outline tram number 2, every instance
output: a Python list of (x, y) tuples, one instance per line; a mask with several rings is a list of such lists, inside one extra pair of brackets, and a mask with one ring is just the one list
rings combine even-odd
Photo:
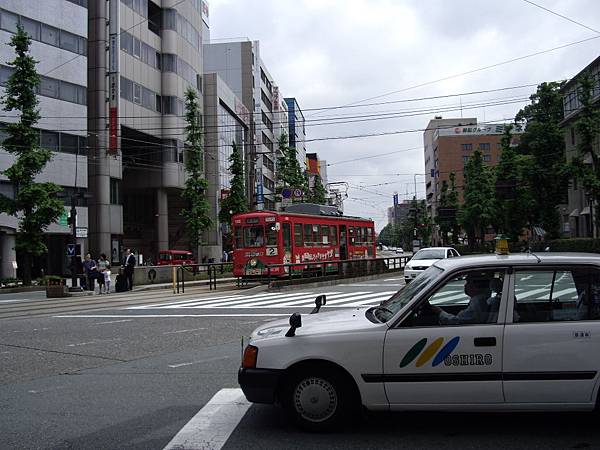
[(276, 247), (267, 247), (266, 252), (267, 256), (277, 256), (278, 252), (278, 248)]

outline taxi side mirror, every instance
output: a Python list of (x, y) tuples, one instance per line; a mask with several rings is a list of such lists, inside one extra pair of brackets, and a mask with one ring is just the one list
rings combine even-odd
[(316, 297), (315, 302), (315, 307), (311, 312), (310, 314), (314, 314), (319, 312), (320, 308), (326, 304), (326, 296), (324, 295), (320, 295)]
[(289, 322), (290, 328), (285, 335), (287, 337), (291, 337), (295, 336), (295, 330), (300, 327), (302, 326), (301, 315), (302, 314), (297, 313), (293, 313), (290, 317)]

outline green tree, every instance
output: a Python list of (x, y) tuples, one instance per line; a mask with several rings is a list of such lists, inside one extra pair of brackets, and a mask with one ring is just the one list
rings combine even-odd
[(186, 161), (185, 165), (187, 177), (182, 195), (187, 202), (187, 206), (180, 212), (185, 220), (190, 243), (196, 250), (200, 244), (202, 239), (202, 233), (212, 225), (212, 221), (210, 217), (209, 205), (206, 199), (207, 182), (204, 172), (204, 153), (202, 143), (202, 130), (198, 100), (198, 96), (195, 90), (188, 88), (185, 93), (185, 116), (186, 126), (185, 130), (186, 138)]
[(482, 154), (479, 150), (475, 150), (464, 168), (464, 204), (460, 211), (459, 221), (466, 232), (469, 240), (469, 246), (474, 247), (478, 236), (481, 243), (483, 243), (485, 235), (485, 229), (492, 223), (492, 219), (494, 215), (494, 175), (492, 170), (483, 164)]
[(15, 157), (14, 164), (3, 172), (15, 189), (14, 199), (0, 194), (0, 211), (20, 218), (16, 238), (16, 250), (23, 253), (23, 284), (31, 285), (31, 270), (33, 256), (44, 254), (47, 250), (45, 243), (44, 232), (50, 224), (56, 221), (64, 210), (63, 203), (55, 196), (61, 189), (53, 183), (36, 183), (35, 179), (42, 171), (52, 156), (51, 150), (38, 147), (39, 132), (33, 128), (40, 118), (36, 90), (40, 83), (40, 78), (36, 70), (36, 62), (29, 54), (31, 40), (20, 25), (12, 37), (9, 45), (15, 49), (16, 58), (8, 64), (15, 69), (5, 84), (5, 93), (2, 99), (4, 111), (18, 113), (18, 121), (6, 125), (7, 137), (2, 144), (5, 149)]
[(219, 221), (222, 223), (231, 224), (231, 217), (236, 214), (243, 213), (248, 211), (248, 202), (245, 193), (244, 166), (241, 153), (235, 142), (232, 145), (232, 152), (229, 158), (230, 165), (229, 170), (232, 175), (231, 188), (228, 197), (221, 201), (219, 216)]
[(279, 155), (277, 163), (277, 170), (278, 180), (282, 187), (300, 188), (306, 190), (306, 179), (297, 158), (297, 151), (295, 148), (288, 145), (288, 138), (287, 134), (283, 133), (278, 140), (278, 145)]
[(578, 155), (573, 159), (571, 167), (575, 176), (580, 179), (587, 194), (593, 199), (595, 205), (594, 220), (597, 227), (600, 219), (600, 162), (598, 152), (596, 148), (600, 133), (600, 105), (593, 99), (595, 83), (589, 72), (585, 71), (578, 79), (577, 97), (581, 105), (575, 121), (575, 127), (578, 143), (577, 147)]
[(501, 233), (508, 235), (512, 241), (517, 242), (524, 229), (533, 219), (535, 202), (532, 195), (532, 190), (528, 183), (526, 176), (536, 169), (531, 155), (520, 155), (512, 145), (512, 125), (506, 125), (501, 141), (502, 154), (500, 162), (495, 170), (496, 178), (495, 206), (497, 227)]
[(536, 93), (530, 96), (531, 103), (519, 111), (514, 119), (518, 126), (524, 126), (524, 131), (521, 137), (516, 151), (522, 155), (530, 155), (532, 158), (523, 173), (523, 183), (529, 187), (529, 192), (533, 200), (529, 213), (531, 223), (541, 226), (548, 234), (548, 238), (559, 238), (561, 233), (560, 224), (560, 216), (557, 206), (561, 203), (565, 203), (565, 194), (567, 190), (570, 172), (564, 162), (565, 147), (564, 132), (560, 125), (564, 117), (562, 96), (561, 92), (564, 82), (541, 83), (537, 88)]
[(389, 246), (393, 245), (392, 242), (394, 230), (394, 228), (393, 224), (387, 224), (380, 232), (377, 239), (377, 242), (383, 245)]
[(317, 174), (314, 179), (314, 188), (310, 189), (307, 197), (308, 202), (322, 205), (326, 205), (326, 195), (327, 193), (322, 183), (321, 177)]

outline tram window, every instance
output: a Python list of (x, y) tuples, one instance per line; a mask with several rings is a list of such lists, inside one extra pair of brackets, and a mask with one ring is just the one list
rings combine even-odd
[(321, 228), (321, 241), (323, 245), (330, 245), (329, 228), (330, 227), (326, 225), (322, 225)]
[(264, 246), (264, 226), (251, 226), (249, 227), (244, 227), (244, 241), (245, 247), (260, 247)]
[(331, 245), (337, 245), (337, 226), (333, 225), (332, 225), (328, 228), (330, 228), (330, 235)]
[(235, 232), (234, 230), (235, 238), (235, 248), (238, 249), (243, 248), (243, 239), (242, 228), (240, 227), (235, 227)]
[(304, 245), (308, 247), (308, 246), (312, 246), (313, 239), (312, 238), (312, 226), (309, 224), (304, 224)]
[(267, 245), (270, 246), (276, 246), (278, 243), (278, 231), (276, 230), (276, 226), (275, 222), (270, 224), (266, 225), (267, 237)]
[(355, 236), (356, 232), (355, 227), (349, 227), (349, 237), (350, 245), (355, 245)]
[(365, 227), (361, 227), (361, 242), (364, 244), (368, 243), (367, 242), (367, 228)]
[(320, 226), (318, 225), (313, 224), (312, 226), (313, 236), (313, 246), (317, 246), (317, 247), (322, 245), (321, 240), (321, 233)]
[(302, 247), (303, 245), (302, 225), (300, 224), (294, 224), (294, 238), (295, 246)]
[(373, 229), (369, 227), (368, 229), (367, 227), (367, 241), (369, 244), (373, 242)]

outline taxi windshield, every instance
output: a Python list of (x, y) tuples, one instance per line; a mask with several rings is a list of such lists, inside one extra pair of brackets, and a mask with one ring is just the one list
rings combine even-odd
[(378, 319), (384, 322), (390, 319), (405, 306), (420, 292), (427, 289), (432, 285), (437, 282), (443, 272), (443, 270), (435, 266), (431, 266), (402, 288), (391, 297), (383, 302), (375, 309), (380, 308), (381, 313), (377, 315)]
[(445, 249), (424, 249), (419, 251), (414, 255), (412, 259), (414, 260), (437, 259), (443, 259), (445, 256)]

